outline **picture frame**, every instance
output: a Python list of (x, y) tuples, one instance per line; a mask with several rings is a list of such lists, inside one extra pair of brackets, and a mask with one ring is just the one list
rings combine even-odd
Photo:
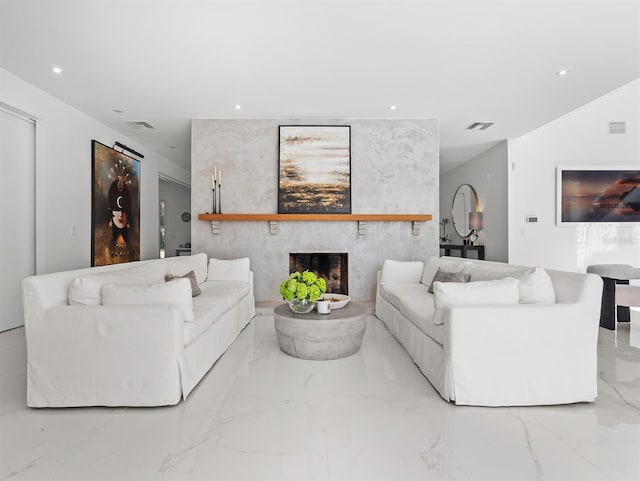
[(561, 226), (576, 225), (586, 223), (599, 223), (626, 224), (634, 222), (640, 222), (640, 169), (635, 169), (630, 166), (558, 166), (556, 170), (556, 224)]
[(140, 260), (140, 161), (92, 139), (92, 209), (91, 224), (92, 228), (91, 241), (91, 266), (97, 266), (122, 263)]
[(279, 125), (278, 202), (278, 213), (337, 214), (351, 214), (351, 125)]

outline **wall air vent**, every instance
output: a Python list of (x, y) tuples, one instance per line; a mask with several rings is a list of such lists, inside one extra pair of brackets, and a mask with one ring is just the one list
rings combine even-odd
[(127, 120), (122, 122), (128, 125), (132, 128), (137, 130), (146, 129), (154, 129), (154, 127), (146, 121)]
[(612, 134), (625, 134), (626, 132), (626, 122), (609, 122), (609, 133)]
[(471, 124), (465, 129), (470, 130), (485, 130), (495, 124), (493, 123), (495, 122), (475, 122)]

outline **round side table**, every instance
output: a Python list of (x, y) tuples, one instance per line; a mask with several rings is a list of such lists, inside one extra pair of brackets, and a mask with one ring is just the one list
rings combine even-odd
[(352, 301), (346, 306), (340, 309), (332, 310), (330, 314), (324, 315), (318, 314), (315, 310), (307, 314), (296, 314), (291, 311), (287, 304), (281, 304), (274, 309), (275, 327), (280, 347), (282, 351), (294, 357), (310, 360), (333, 360), (349, 356), (359, 351), (366, 326), (366, 317), (364, 308)]

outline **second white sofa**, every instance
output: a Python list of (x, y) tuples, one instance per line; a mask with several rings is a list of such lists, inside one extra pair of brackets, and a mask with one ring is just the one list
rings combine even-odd
[[(23, 299), (27, 348), (27, 405), (31, 407), (103, 406), (154, 406), (175, 404), (188, 395), (254, 316), (253, 275), (249, 268), (249, 258), (227, 261), (211, 259), (203, 253), (197, 255), (75, 270), (29, 277), (23, 281)], [(193, 270), (201, 294), (192, 298), (191, 284), (186, 278), (165, 282), (165, 275), (183, 276)]]
[[(493, 406), (542, 405), (593, 401), (597, 395), (597, 344), (602, 282), (597, 275), (530, 268), (486, 261), (445, 257), (428, 259), (427, 263), (386, 261), (378, 277), (376, 301), (376, 314), (404, 347), (418, 367), (445, 400), (464, 405)], [(427, 292), (438, 270), (462, 275), (466, 283), (434, 282), (434, 294)], [(513, 276), (517, 281), (502, 278)]]

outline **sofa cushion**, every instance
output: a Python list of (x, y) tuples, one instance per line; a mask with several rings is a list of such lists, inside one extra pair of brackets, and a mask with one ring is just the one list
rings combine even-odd
[(183, 276), (190, 271), (194, 271), (198, 284), (201, 284), (207, 280), (207, 254), (203, 253), (199, 253), (191, 256), (179, 256), (166, 258), (167, 270), (168, 273), (175, 276)]
[(555, 290), (551, 279), (545, 269), (538, 267), (529, 269), (501, 270), (496, 270), (490, 267), (479, 266), (470, 272), (472, 282), (477, 281), (485, 281), (502, 279), (506, 277), (511, 277), (519, 280), (519, 291), (520, 303), (555, 303), (556, 299)]
[(165, 279), (168, 283), (169, 282), (176, 279), (185, 278), (189, 280), (190, 282), (192, 297), (195, 297), (201, 294), (201, 290), (198, 284), (196, 276), (193, 269), (183, 276), (179, 276), (171, 274), (166, 274)]
[(513, 278), (506, 278), (500, 280), (471, 282), (467, 283), (446, 283), (438, 282), (434, 283), (434, 303), (435, 311), (433, 321), (436, 324), (443, 324), (445, 311), (452, 306), (459, 305), (518, 304), (519, 301), (518, 280)]
[(426, 334), (442, 345), (443, 333), (443, 329), (442, 325), (435, 325), (433, 322), (434, 306), (433, 301), (433, 295), (428, 293), (427, 287), (420, 283), (411, 284), (405, 283), (395, 283), (380, 285), (380, 295), (394, 306), (419, 329)]
[(242, 258), (230, 260), (223, 260), (212, 258), (209, 260), (207, 281), (228, 281), (249, 283), (250, 262), (249, 258)]
[(414, 296), (405, 300), (402, 313), (419, 329), (439, 344), (443, 346), (444, 330), (444, 324), (434, 324), (433, 319), (435, 312), (433, 294), (427, 294), (420, 296)]
[(101, 305), (101, 289), (104, 284), (150, 285), (164, 282), (167, 267), (165, 263), (161, 261), (153, 261), (133, 268), (86, 275), (77, 277), (73, 280), (69, 289), (68, 298), (69, 304), (95, 305)]
[(184, 344), (188, 345), (192, 342), (204, 332), (226, 313), (230, 308), (236, 305), (239, 301), (250, 293), (251, 287), (249, 283), (239, 282), (208, 281), (201, 285), (202, 294), (194, 299), (193, 297), (194, 322), (185, 325), (184, 330)]
[(415, 296), (428, 296), (430, 297), (425, 286), (420, 283), (389, 283), (387, 284), (381, 284), (380, 289), (381, 295), (398, 309), (402, 312), (404, 302), (408, 299)]
[(428, 289), (429, 293), (433, 294), (433, 283), (438, 282), (469, 282), (471, 276), (462, 272), (448, 272), (440, 267), (435, 275), (431, 284)]
[(383, 264), (380, 281), (381, 284), (392, 283), (419, 283), (424, 267), (423, 261), (405, 261), (385, 260)]
[(174, 305), (179, 308), (185, 322), (194, 322), (194, 314), (190, 283), (188, 279), (184, 278), (180, 278), (170, 282), (162, 282), (157, 284), (149, 285), (105, 284), (102, 287), (102, 305)]
[(454, 273), (462, 272), (468, 261), (461, 261), (431, 257), (426, 261), (422, 275), (421, 282), (428, 288), (430, 287), (437, 272), (440, 269), (447, 272)]

